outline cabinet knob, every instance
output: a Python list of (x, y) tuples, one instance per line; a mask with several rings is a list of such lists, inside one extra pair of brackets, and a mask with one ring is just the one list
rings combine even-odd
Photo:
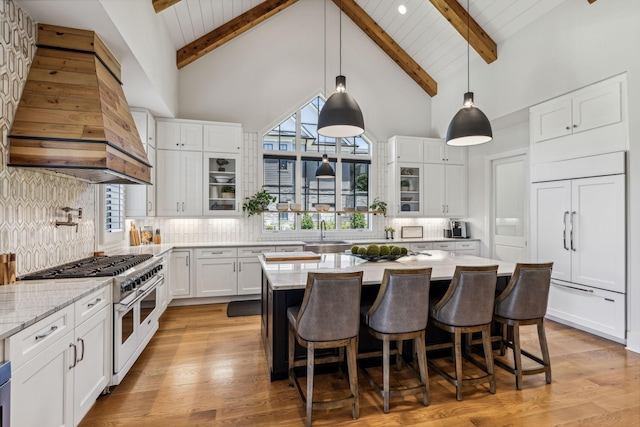
[(577, 128), (578, 126), (579, 125), (575, 124), (574, 123), (573, 128)]
[(568, 126), (564, 129), (569, 130), (570, 130), (570, 127)]

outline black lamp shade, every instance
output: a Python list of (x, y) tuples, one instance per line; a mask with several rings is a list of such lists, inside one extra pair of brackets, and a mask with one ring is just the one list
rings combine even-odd
[(318, 133), (324, 136), (337, 138), (358, 136), (364, 133), (364, 119), (360, 107), (354, 98), (345, 89), (346, 78), (343, 76), (336, 76), (337, 91), (332, 94), (321, 109), (318, 120)]
[(324, 179), (333, 178), (335, 177), (335, 172), (329, 163), (328, 157), (325, 153), (322, 158), (322, 163), (317, 169), (315, 174), (316, 178)]
[(473, 94), (468, 92), (465, 96), (465, 106), (461, 108), (451, 121), (448, 128), (446, 136), (446, 144), (453, 146), (465, 146), (476, 145), (488, 142), (492, 140), (492, 130), (490, 122), (484, 113), (479, 109), (473, 105)]

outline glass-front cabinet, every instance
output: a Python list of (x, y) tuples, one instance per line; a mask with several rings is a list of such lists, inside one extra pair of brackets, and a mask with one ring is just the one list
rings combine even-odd
[(389, 165), (389, 169), (390, 179), (389, 183), (390, 197), (391, 204), (390, 209), (391, 215), (398, 216), (421, 216), (423, 213), (423, 184), (424, 164), (396, 162)]
[(204, 152), (204, 170), (206, 182), (204, 186), (205, 191), (204, 198), (204, 214), (210, 216), (226, 216), (241, 214), (240, 202), (241, 190), (240, 182), (241, 176), (240, 172), (239, 155), (223, 153), (208, 153)]

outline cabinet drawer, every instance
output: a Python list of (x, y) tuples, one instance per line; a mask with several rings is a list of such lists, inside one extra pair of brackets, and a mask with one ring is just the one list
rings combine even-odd
[(108, 285), (75, 302), (74, 306), (75, 308), (75, 322), (79, 325), (106, 306), (110, 305), (111, 299), (112, 289), (111, 285)]
[(12, 364), (12, 369), (16, 370), (25, 363), (35, 357), (48, 348), (63, 336), (74, 329), (74, 305), (69, 305), (12, 336), (8, 340), (8, 358)]
[(439, 250), (450, 251), (454, 251), (456, 242), (435, 242), (433, 245), (433, 249)]
[(575, 327), (610, 339), (614, 338), (618, 341), (625, 339), (625, 295), (566, 282), (552, 281), (550, 290), (548, 306), (547, 317)]
[(237, 257), (238, 248), (232, 247), (211, 247), (213, 248), (196, 249), (196, 258), (200, 259), (205, 258), (222, 258)]
[(430, 250), (434, 249), (434, 244), (430, 242), (428, 243), (414, 243), (410, 245), (411, 250), (416, 251)]
[(274, 246), (259, 246), (257, 247), (242, 247), (238, 248), (238, 256), (243, 257), (256, 256), (263, 253), (274, 252)]
[(479, 242), (475, 241), (471, 241), (473, 242), (455, 242), (455, 250), (477, 250), (479, 247)]
[(297, 245), (292, 245), (288, 246), (276, 246), (275, 248), (275, 252), (300, 252), (304, 250), (303, 246)]

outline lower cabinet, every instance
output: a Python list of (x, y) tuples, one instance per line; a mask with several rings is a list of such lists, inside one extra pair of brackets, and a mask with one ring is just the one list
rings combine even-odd
[(225, 248), (216, 248), (196, 249), (196, 297), (211, 297), (237, 295), (237, 248), (223, 247)]
[(479, 256), (479, 241), (471, 241), (465, 240), (463, 241), (448, 241), (432, 242), (412, 243), (410, 247), (412, 251), (419, 252), (425, 250), (434, 250), (451, 251), (457, 254), (464, 255), (470, 255)]
[(102, 391), (108, 386), (111, 373), (111, 287), (105, 287), (41, 320), (7, 339), (5, 347), (5, 355), (12, 363), (11, 425), (24, 427), (76, 426), (86, 414)]
[(191, 249), (182, 249), (178, 250), (173, 250), (170, 257), (169, 266), (169, 300), (173, 299), (190, 297), (194, 296), (192, 293), (191, 267), (192, 251)]

